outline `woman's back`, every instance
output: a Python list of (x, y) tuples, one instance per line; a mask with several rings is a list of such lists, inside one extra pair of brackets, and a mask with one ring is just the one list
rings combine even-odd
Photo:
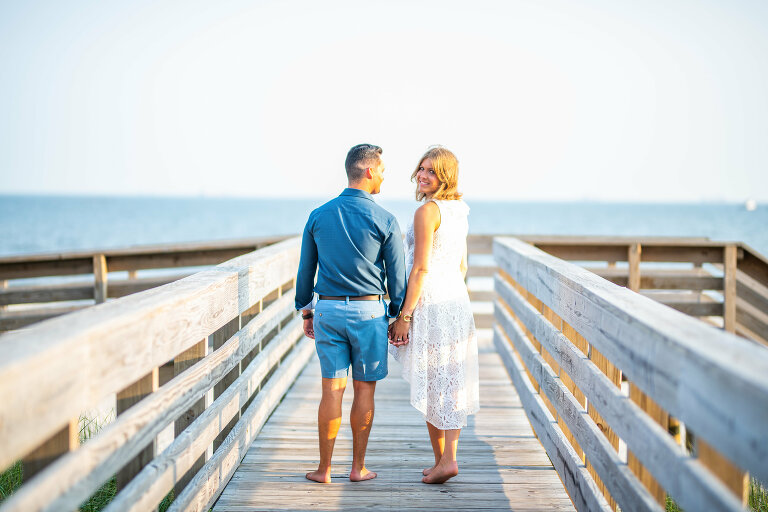
[[(466, 294), (466, 288), (461, 271), (461, 262), (466, 249), (466, 239), (468, 231), (468, 219), (469, 207), (461, 200), (432, 200), (440, 208), (440, 225), (433, 235), (432, 250), (429, 262), (429, 269), (422, 293), (422, 300), (428, 300), (438, 297), (442, 300), (461, 294)], [(406, 234), (406, 268), (409, 275), (413, 265), (415, 244), (415, 239), (413, 223), (411, 223)]]

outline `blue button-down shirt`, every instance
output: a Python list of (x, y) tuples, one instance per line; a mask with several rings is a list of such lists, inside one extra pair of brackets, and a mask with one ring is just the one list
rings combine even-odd
[[(370, 194), (362, 190), (347, 188), (336, 198), (315, 209), (310, 215), (303, 233), (300, 261), (296, 285), (296, 309), (303, 309), (312, 301), (313, 291), (321, 295), (342, 296), (382, 295), (388, 292), (390, 300), (388, 316), (395, 317), (399, 314), (405, 297), (406, 277), (401, 231), (394, 215), (377, 205)], [(314, 285), (316, 271), (318, 280)]]

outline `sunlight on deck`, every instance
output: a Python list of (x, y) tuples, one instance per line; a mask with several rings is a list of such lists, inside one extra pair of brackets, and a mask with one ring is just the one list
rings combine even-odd
[(344, 421), (335, 449), (331, 484), (323, 486), (305, 480), (304, 473), (316, 468), (318, 455), (316, 425), (320, 375), (316, 357), (305, 369), (255, 441), (214, 508), (214, 512), (257, 510), (474, 510), (558, 511), (574, 509), (542, 446), (534, 436), (516, 392), (491, 343), (489, 330), (480, 330), (481, 410), (462, 432), (459, 449), (460, 475), (446, 484), (432, 486), (420, 483), (421, 470), (433, 461), (426, 429), (421, 415), (408, 404), (408, 385), (400, 376), (400, 366), (390, 359), (390, 376), (378, 385), (376, 396), (376, 414), (365, 464), (380, 475), (375, 481), (349, 483), (347, 476), (351, 463), (351, 432), (348, 419), (353, 387), (348, 386), (344, 403)]

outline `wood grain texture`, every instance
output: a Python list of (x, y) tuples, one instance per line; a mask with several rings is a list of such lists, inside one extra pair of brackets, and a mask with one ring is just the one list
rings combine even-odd
[(291, 386), (314, 352), (314, 345), (308, 338), (303, 338), (281, 365), (277, 372), (273, 375), (244, 413), (240, 420), (229, 433), (211, 459), (194, 478), (187, 489), (177, 497), (168, 512), (192, 510), (202, 512), (208, 511), (222, 492), (248, 451), (254, 439), (259, 433), (272, 412)]
[(768, 422), (768, 354), (764, 349), (745, 340), (713, 328), (604, 280), (583, 269), (548, 255), (522, 242), (511, 239), (497, 239), (494, 245), (499, 266), (543, 301), (572, 326), (662, 407), (700, 433), (719, 450), (762, 479), (768, 479), (768, 431), (764, 427)]
[(306, 481), (304, 473), (316, 468), (318, 458), (316, 417), (320, 394), (320, 370), (315, 355), (254, 441), (224, 492), (213, 507), (216, 512), (243, 510), (458, 510), (573, 511), (573, 506), (543, 449), (533, 435), (517, 394), (499, 358), (490, 345), (490, 331), (482, 331), (480, 362), (480, 389), (481, 409), (462, 431), (458, 451), (460, 475), (445, 484), (432, 486), (421, 484), (421, 470), (433, 460), (426, 428), (421, 414), (409, 405), (409, 384), (400, 377), (400, 365), (390, 359), (388, 377), (377, 384), (376, 410), (365, 464), (379, 475), (375, 480), (354, 484), (347, 479), (351, 460), (351, 432), (348, 421), (353, 389), (349, 385), (344, 398), (342, 426), (334, 452), (331, 484), (322, 485)]
[(79, 445), (79, 422), (76, 417), (67, 422), (65, 426), (42, 444), (22, 459), (22, 469), (24, 481), (27, 482), (64, 455), (77, 449)]
[[(157, 391), (159, 387), (159, 368), (154, 368), (148, 374), (116, 394), (116, 413), (118, 417), (137, 404), (148, 396)], [(117, 474), (116, 483), (118, 491), (126, 486), (135, 475), (149, 462), (153, 459), (156, 453), (156, 439), (152, 439), (147, 444), (145, 448), (135, 457), (129, 461), (124, 466)]]
[(723, 293), (724, 299), (724, 310), (723, 314), (724, 324), (724, 329), (729, 332), (735, 332), (736, 328), (736, 314), (737, 284), (736, 280), (737, 262), (737, 247), (734, 245), (729, 245), (724, 248), (724, 289)]
[[(170, 284), (38, 324), (25, 331), (0, 335), (0, 349), (4, 356), (0, 362), (0, 391), (9, 397), (0, 404), (0, 439), (15, 439), (0, 452), (0, 467), (5, 467), (28, 452), (58, 429), (63, 422), (95, 404), (104, 395), (118, 391), (141, 377), (153, 368), (163, 364), (219, 328), (229, 319), (246, 310), (277, 286), (292, 278), (298, 262), (299, 239), (290, 239)], [(142, 340), (140, 344), (125, 343), (126, 339)]]
[[(624, 510), (662, 510), (621, 460), (612, 444), (548, 365), (542, 356), (538, 354), (521, 329), (509, 318), (504, 310), (499, 308), (497, 314), (504, 333), (512, 342), (519, 356), (558, 412), (558, 416), (564, 418), (573, 436), (577, 439), (587, 458), (600, 476), (602, 481), (613, 497)], [(589, 477), (590, 484), (603, 496), (593, 479)], [(551, 459), (556, 455), (550, 452)], [(606, 506), (611, 506), (607, 501)]]
[[(648, 468), (680, 505), (689, 510), (739, 510), (738, 502), (725, 486), (700, 464), (683, 453), (672, 437), (656, 422), (625, 396), (617, 386), (563, 334), (555, 330), (509, 283), (500, 277), (496, 280), (496, 288), (500, 298), (514, 310), (518, 318), (529, 328), (556, 359), (561, 367), (567, 371), (575, 383), (585, 394), (589, 404), (593, 404), (602, 417), (621, 439), (625, 440), (629, 448), (635, 450), (642, 463)], [(505, 332), (513, 332), (516, 325), (504, 307), (496, 307), (497, 318)]]
[(107, 298), (108, 272), (106, 258), (103, 254), (97, 254), (93, 256), (94, 293), (94, 298), (96, 305), (105, 302)]
[[(13, 279), (48, 276), (83, 274), (92, 274), (92, 257), (97, 254), (102, 254), (107, 258), (111, 270), (135, 270), (141, 268), (164, 268), (194, 265), (195, 254), (206, 253), (205, 263), (196, 264), (216, 264), (229, 259), (290, 238), (285, 236), (274, 236), (237, 240), (220, 240), (209, 242), (200, 242), (148, 245), (122, 248), (97, 249), (86, 251), (77, 251), (58, 253), (48, 253), (0, 257), (0, 279)], [(154, 266), (140, 266), (138, 261), (145, 265), (151, 262)], [(132, 260), (138, 263), (132, 265)]]
[(75, 508), (98, 489), (107, 479), (121, 468), (125, 461), (134, 456), (166, 426), (169, 418), (180, 418), (220, 379), (259, 344), (262, 337), (276, 327), (287, 315), (294, 316), (292, 291), (269, 306), (217, 351), (183, 371), (169, 383), (131, 408), (102, 430), (97, 437), (84, 444), (77, 450), (62, 457), (40, 474), (33, 483), (24, 486), (3, 503), (2, 511), (48, 510), (52, 512)]
[(609, 505), (590, 476), (582, 462), (565, 437), (541, 399), (540, 394), (535, 391), (522, 366), (522, 362), (511, 346), (507, 338), (499, 328), (494, 327), (494, 344), (520, 397), (527, 416), (533, 428), (537, 433), (537, 437), (546, 451), (576, 509), (580, 511), (611, 510)]
[(204, 411), (192, 425), (142, 471), (125, 490), (117, 495), (107, 510), (146, 510), (157, 506), (177, 480), (190, 469), (197, 458), (202, 454), (234, 416), (239, 413), (241, 405), (246, 403), (272, 369), (278, 365), (281, 359), (296, 343), (303, 333), (301, 318), (295, 318), (254, 360), (228, 389)]

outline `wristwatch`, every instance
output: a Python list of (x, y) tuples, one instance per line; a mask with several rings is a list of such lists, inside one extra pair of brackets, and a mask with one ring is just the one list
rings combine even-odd
[(305, 320), (313, 318), (313, 316), (314, 316), (312, 311), (307, 312), (309, 313), (302, 313), (302, 318)]

